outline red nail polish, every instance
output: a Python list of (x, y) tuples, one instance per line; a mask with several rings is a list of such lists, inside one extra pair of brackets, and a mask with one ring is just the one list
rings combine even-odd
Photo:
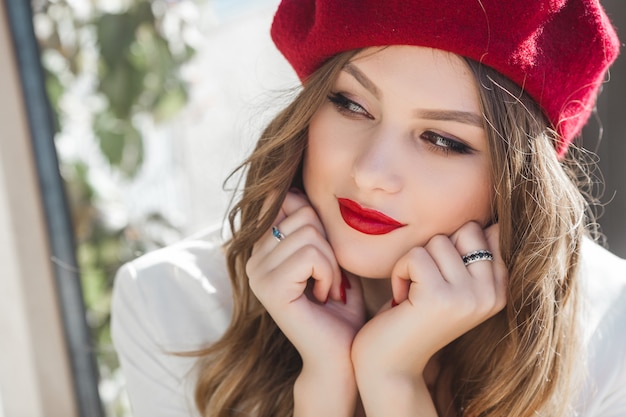
[(399, 304), (395, 301), (395, 298), (392, 298), (391, 305), (392, 309), (393, 308)]
[(342, 281), (343, 286), (347, 289), (351, 289), (351, 285), (349, 280), (345, 274), (345, 272), (341, 271), (341, 275)]
[(346, 288), (343, 281), (342, 282), (340, 288), (340, 295), (341, 299), (344, 304), (347, 304), (347, 299)]

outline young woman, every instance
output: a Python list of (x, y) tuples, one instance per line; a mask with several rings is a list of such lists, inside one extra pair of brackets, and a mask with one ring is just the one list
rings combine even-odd
[(243, 196), (230, 213), (232, 236), (222, 250), (213, 237), (190, 241), (141, 257), (118, 273), (113, 309), (113, 333), (136, 416), (320, 416), (567, 416), (626, 416), (626, 359), (623, 323), (626, 318), (626, 264), (586, 238), (587, 205), (577, 184), (583, 178), (569, 145), (586, 122), (605, 74), (618, 51), (616, 34), (596, 0), (500, 2), (494, 0), (408, 1), (282, 0), (272, 28), (273, 39), (304, 82), (299, 96), (268, 125), (247, 163)]

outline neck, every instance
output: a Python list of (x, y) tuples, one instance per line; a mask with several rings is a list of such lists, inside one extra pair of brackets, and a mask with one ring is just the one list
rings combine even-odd
[(361, 280), (365, 305), (368, 319), (372, 317), (386, 304), (391, 302), (392, 294), (391, 287), (389, 279), (370, 279), (362, 278)]

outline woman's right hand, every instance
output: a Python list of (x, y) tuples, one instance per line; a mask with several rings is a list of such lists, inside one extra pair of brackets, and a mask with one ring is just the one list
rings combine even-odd
[(305, 366), (325, 367), (327, 363), (336, 366), (344, 361), (349, 361), (352, 341), (365, 320), (365, 311), (360, 283), (357, 279), (348, 277), (341, 272), (320, 220), (304, 194), (289, 191), (274, 224), (286, 237), (279, 242), (269, 229), (254, 246), (252, 254), (246, 266), (250, 287), (283, 332), (300, 353)]
[(302, 356), (303, 366), (294, 386), (294, 417), (325, 415), (353, 416), (358, 393), (351, 358), (351, 348), (354, 337), (365, 321), (365, 309), (360, 281), (342, 274), (318, 216), (302, 193), (289, 192), (274, 223), (284, 236), (279, 242), (269, 230), (256, 242), (246, 268), (251, 289), (279, 327)]

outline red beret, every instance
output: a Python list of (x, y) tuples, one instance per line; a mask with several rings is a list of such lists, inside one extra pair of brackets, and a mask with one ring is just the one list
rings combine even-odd
[(557, 151), (560, 156), (564, 155), (573, 138), (578, 135), (593, 109), (598, 91), (607, 70), (618, 54), (619, 42), (616, 33), (598, 0), (295, 0), (282, 0), (274, 18), (271, 32), (274, 43), (294, 68), (300, 79), (304, 80), (326, 60), (339, 52), (372, 46), (397, 45), (418, 45), (449, 51), (481, 62), (495, 69), (519, 85), (538, 103), (561, 137)]

